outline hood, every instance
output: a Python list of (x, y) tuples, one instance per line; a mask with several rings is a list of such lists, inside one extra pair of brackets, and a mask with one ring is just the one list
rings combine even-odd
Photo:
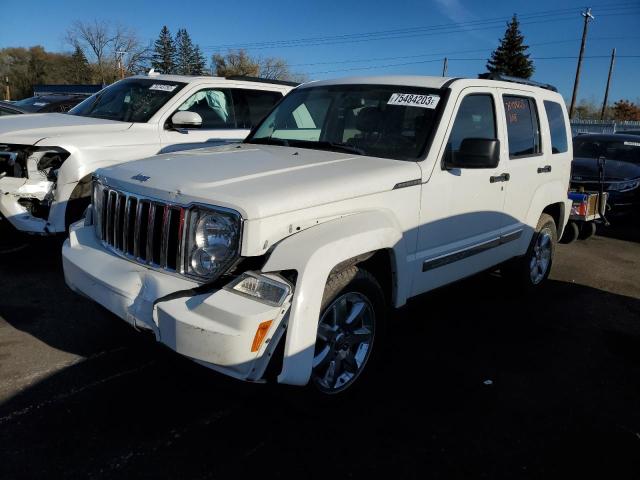
[(105, 179), (109, 185), (130, 192), (179, 203), (199, 202), (238, 210), (245, 219), (255, 219), (321, 205), (393, 189), (396, 184), (421, 178), (421, 170), (417, 163), (317, 150), (288, 147), (242, 144), (165, 154), (98, 170), (97, 174)]
[(59, 113), (44, 113), (40, 114), (20, 115), (0, 117), (0, 143), (32, 145), (44, 139), (72, 134), (92, 134), (127, 130), (132, 123), (100, 119)]
[[(616, 160), (606, 160), (605, 167), (605, 182), (611, 182), (629, 180), (640, 177), (640, 165), (628, 162)], [(590, 182), (595, 181), (599, 181), (599, 169), (597, 159), (591, 158), (575, 158), (572, 163), (572, 181), (578, 182), (585, 181)]]

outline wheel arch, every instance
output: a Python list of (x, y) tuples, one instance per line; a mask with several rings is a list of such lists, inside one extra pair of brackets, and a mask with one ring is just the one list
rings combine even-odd
[(284, 350), (283, 368), (278, 377), (280, 383), (303, 385), (307, 383), (310, 377), (322, 297), (327, 280), (332, 273), (356, 264), (361, 265), (376, 277), (396, 307), (404, 304), (410, 288), (410, 275), (407, 264), (403, 232), (395, 218), (388, 212), (371, 211), (348, 215), (301, 232), (285, 239), (276, 246), (262, 270), (266, 272), (275, 272), (285, 270), (296, 270), (298, 274), (288, 319)]

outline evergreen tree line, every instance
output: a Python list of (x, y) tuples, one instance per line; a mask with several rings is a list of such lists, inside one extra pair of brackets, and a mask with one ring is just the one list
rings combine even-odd
[(163, 26), (159, 36), (154, 44), (153, 53), (151, 57), (151, 65), (154, 70), (160, 73), (167, 74), (194, 75), (202, 75), (206, 74), (206, 60), (199, 46), (193, 43), (186, 29), (183, 28), (178, 30), (174, 40), (167, 26)]

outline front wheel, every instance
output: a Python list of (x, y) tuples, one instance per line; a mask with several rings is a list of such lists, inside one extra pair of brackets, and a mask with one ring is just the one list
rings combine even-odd
[(368, 272), (355, 265), (331, 276), (326, 284), (318, 327), (311, 380), (312, 387), (319, 393), (327, 395), (335, 395), (361, 388), (364, 384), (368, 383), (375, 369), (373, 365), (380, 353), (386, 319), (386, 308), (383, 291), (375, 278)]
[(542, 284), (549, 276), (554, 259), (557, 241), (557, 230), (555, 222), (551, 216), (547, 214), (542, 214), (539, 220), (533, 235), (529, 246), (524, 256), (513, 259), (503, 266), (501, 269), (502, 274), (509, 280), (526, 290), (532, 289)]

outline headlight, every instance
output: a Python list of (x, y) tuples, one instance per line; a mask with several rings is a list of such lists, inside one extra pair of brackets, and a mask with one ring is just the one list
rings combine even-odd
[(52, 181), (56, 181), (58, 171), (66, 159), (70, 156), (69, 152), (61, 148), (55, 147), (44, 147), (36, 151), (31, 155), (38, 156), (37, 169), (45, 174), (48, 180)]
[(189, 225), (185, 254), (185, 273), (205, 279), (210, 280), (222, 273), (238, 255), (240, 236), (240, 216), (233, 212), (196, 209), (190, 211), (188, 219)]
[(640, 186), (640, 180), (636, 180), (632, 181), (616, 182), (610, 184), (608, 190), (612, 191), (623, 192), (629, 191), (634, 189)]
[(225, 289), (246, 296), (250, 297), (267, 304), (280, 307), (291, 291), (290, 285), (283, 280), (279, 280), (254, 272), (245, 272), (231, 283), (225, 287)]

